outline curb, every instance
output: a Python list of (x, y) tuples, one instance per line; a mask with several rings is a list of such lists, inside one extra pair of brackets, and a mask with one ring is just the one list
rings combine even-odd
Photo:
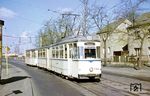
[(4, 68), (2, 71), (2, 80), (1, 84), (5, 86), (0, 90), (0, 96), (17, 96), (15, 95), (24, 96), (37, 96), (35, 87), (34, 86), (34, 82), (32, 80), (30, 75), (22, 69), (19, 68), (11, 64), (8, 64), (12, 67), (9, 68), (9, 73), (10, 74), (6, 75), (6, 71)]

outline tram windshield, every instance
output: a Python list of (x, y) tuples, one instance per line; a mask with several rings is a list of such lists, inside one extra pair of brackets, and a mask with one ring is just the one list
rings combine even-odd
[(96, 58), (96, 49), (85, 49), (85, 58)]

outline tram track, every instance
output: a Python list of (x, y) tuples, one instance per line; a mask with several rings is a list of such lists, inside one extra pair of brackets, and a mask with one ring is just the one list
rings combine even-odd
[(84, 95), (82, 96), (141, 96), (141, 93), (143, 96), (143, 94), (147, 96), (149, 96), (150, 94), (148, 91), (150, 90), (148, 89), (142, 89), (144, 92), (139, 93), (135, 92), (130, 92), (130, 85), (125, 83), (113, 80), (108, 79), (104, 77), (102, 77), (100, 82), (95, 81), (97, 80), (92, 81), (94, 80), (85, 79), (77, 81), (75, 80), (67, 80), (64, 78), (63, 78), (59, 75), (55, 75), (57, 74), (53, 75), (57, 78), (59, 78), (59, 79), (73, 87), (79, 91), (82, 91), (80, 92)]
[[(93, 94), (95, 95), (93, 96), (140, 96), (144, 94), (144, 96), (149, 96), (150, 94), (148, 91), (150, 90), (143, 89), (142, 92), (131, 92), (130, 90), (130, 86), (131, 85), (120, 82), (115, 81), (107, 79), (108, 78), (101, 78), (101, 82), (98, 82), (94, 81), (96, 82), (91, 81), (87, 82), (89, 81), (85, 80), (85, 83), (83, 79), (82, 82), (78, 83), (80, 82), (66, 80), (64, 80), (68, 82), (68, 81), (77, 85), (92, 93)], [(87, 94), (86, 96), (88, 96)]]
[[(141, 91), (135, 92), (130, 90), (130, 83), (128, 82), (129, 83), (123, 82), (120, 81), (120, 83), (118, 79), (118, 81), (114, 80), (111, 80), (103, 77), (103, 84), (114, 87), (117, 89), (123, 90), (127, 92), (132, 94), (132, 93), (136, 95), (136, 94), (140, 94), (138, 96), (142, 94), (147, 94), (147, 96), (150, 96), (150, 89), (146, 88), (143, 86), (141, 90), (143, 91)], [(108, 81), (112, 84), (108, 85), (110, 83), (107, 83)], [(141, 85), (143, 83), (141, 80)], [(135, 82), (137, 82), (136, 79)], [(116, 88), (117, 86), (118, 88)], [(121, 86), (122, 87), (120, 87), (120, 86)], [(118, 86), (119, 86), (119, 87), (118, 87)]]
[(130, 92), (125, 90), (121, 90), (121, 89), (110, 86), (102, 82), (102, 81), (107, 79), (100, 78), (102, 79), (101, 82), (96, 82), (90, 81), (88, 82), (85, 78), (85, 83), (83, 79), (80, 83), (76, 81), (69, 80), (63, 79), (61, 77), (57, 77), (63, 80), (61, 81), (65, 82), (75, 88), (80, 91), (84, 91), (83, 90), (85, 91), (80, 93), (84, 93), (84, 96), (139, 96), (138, 94)]
[(81, 87), (82, 87), (91, 92), (97, 96), (140, 96), (138, 95), (125, 90), (122, 90), (118, 88), (112, 87), (114, 86), (110, 86), (107, 84), (102, 83), (104, 82), (97, 83), (93, 82), (95, 83), (91, 82), (93, 83), (78, 83), (74, 82), (77, 84)]

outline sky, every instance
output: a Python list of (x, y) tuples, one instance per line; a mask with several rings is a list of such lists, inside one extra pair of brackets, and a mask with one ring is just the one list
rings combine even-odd
[[(39, 30), (44, 26), (44, 22), (45, 22), (51, 18), (55, 18), (59, 16), (60, 16), (60, 14), (55, 12), (51, 12), (54, 11), (62, 12), (69, 11), (73, 11), (73, 12), (78, 14), (82, 9), (82, 5), (80, 1), (81, 0), (0, 0), (0, 18), (2, 21), (3, 19), (5, 23), (3, 27), (3, 44), (4, 46), (8, 46), (12, 49), (9, 51), (13, 53), (16, 50), (20, 50), (20, 52), (24, 52), (24, 50), (29, 49), (34, 47), (35, 38), (38, 34)], [(97, 0), (100, 4), (105, 5), (106, 5), (111, 8), (113, 6), (119, 2), (121, 0)], [(96, 0), (89, 0), (91, 3), (95, 1)], [(52, 11), (48, 11), (48, 10), (52, 10)]]

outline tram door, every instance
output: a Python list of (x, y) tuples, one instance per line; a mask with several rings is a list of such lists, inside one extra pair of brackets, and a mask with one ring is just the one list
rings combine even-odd
[(77, 43), (72, 43), (67, 45), (69, 45), (69, 47), (68, 54), (69, 52), (68, 59), (68, 71), (69, 75), (74, 76), (72, 77), (77, 77), (78, 75), (78, 66), (77, 62), (78, 54), (77, 47)]
[(72, 75), (72, 62), (73, 64), (72, 59), (72, 50), (73, 52), (72, 46), (73, 48), (72, 44), (67, 44), (69, 45), (68, 48), (69, 49), (68, 52), (69, 53), (68, 56), (68, 75)]

